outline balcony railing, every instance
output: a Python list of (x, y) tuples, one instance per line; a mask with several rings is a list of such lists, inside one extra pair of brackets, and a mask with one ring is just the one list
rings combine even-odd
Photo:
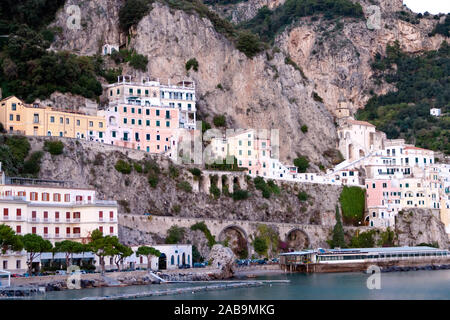
[(75, 223), (80, 222), (80, 218), (73, 218), (73, 221), (71, 221)]
[(49, 219), (47, 218), (43, 218), (43, 222), (49, 222)]
[(99, 221), (102, 222), (104, 221), (103, 217), (99, 217)]
[(55, 233), (54, 238), (60, 238), (60, 234), (58, 234), (60, 233), (56, 234)]
[(72, 238), (80, 238), (80, 233), (74, 233), (73, 235), (72, 233)]
[(3, 216), (2, 219), (3, 220), (5, 221), (10, 220), (9, 217), (10, 216)]
[(31, 218), (31, 222), (39, 222), (39, 218), (33, 217)]
[(48, 234), (45, 234), (44, 232), (44, 238), (47, 239), (52, 237)]

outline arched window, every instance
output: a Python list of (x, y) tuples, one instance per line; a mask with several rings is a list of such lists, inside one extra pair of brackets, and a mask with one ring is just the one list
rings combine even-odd
[(174, 265), (174, 257), (172, 254), (171, 259), (171, 265)]

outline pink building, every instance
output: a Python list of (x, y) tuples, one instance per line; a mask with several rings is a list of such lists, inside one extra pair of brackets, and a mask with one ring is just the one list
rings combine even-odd
[(111, 106), (105, 111), (105, 115), (107, 123), (106, 143), (124, 147), (142, 150), (152, 153), (161, 153), (167, 151), (171, 148), (171, 138), (179, 127), (179, 110), (176, 108), (135, 104), (129, 103), (118, 103)]
[(395, 222), (395, 215), (397, 214), (400, 207), (401, 192), (400, 192), (398, 180), (392, 179), (366, 179), (366, 186), (367, 190), (366, 195), (366, 205), (368, 212), (365, 220), (368, 225), (376, 227), (385, 227), (394, 226)]

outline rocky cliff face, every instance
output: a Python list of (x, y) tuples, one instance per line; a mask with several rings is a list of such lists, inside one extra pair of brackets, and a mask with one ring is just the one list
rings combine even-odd
[[(149, 57), (148, 71), (142, 73), (126, 67), (124, 72), (139, 78), (148, 74), (165, 82), (169, 79), (173, 82), (188, 78), (196, 80), (199, 112), (207, 121), (217, 114), (226, 114), (228, 127), (280, 129), (281, 160), (289, 162), (300, 154), (306, 154), (314, 164), (312, 170), (317, 169), (318, 164), (330, 165), (330, 159), (324, 157), (324, 152), (336, 146), (336, 132), (333, 116), (340, 100), (345, 101), (353, 112), (364, 105), (373, 93), (384, 93), (392, 88), (385, 84), (376, 86), (372, 80), (371, 60), (377, 52), (384, 53), (387, 44), (398, 40), (403, 50), (414, 53), (437, 49), (444, 39), (440, 34), (431, 38), (427, 35), (438, 21), (430, 17), (421, 19), (418, 25), (399, 20), (397, 12), (405, 9), (401, 0), (389, 1), (359, 0), (368, 19), (374, 13), (367, 8), (374, 4), (379, 5), (381, 16), (380, 30), (370, 30), (364, 20), (343, 19), (341, 24), (320, 18), (314, 22), (309, 17), (300, 19), (276, 38), (275, 44), (282, 52), (270, 49), (250, 60), (223, 36), (217, 33), (209, 20), (183, 11), (170, 9), (162, 3), (155, 2), (151, 11), (137, 26), (128, 46)], [(79, 54), (90, 55), (98, 52), (104, 43), (119, 44), (128, 42), (118, 30), (118, 13), (123, 0), (108, 1), (104, 0), (94, 1), (69, 0), (66, 5), (79, 5), (81, 13), (81, 29), (77, 30), (68, 27), (67, 21), (70, 15), (65, 9), (60, 11), (53, 25), (61, 31), (52, 47), (53, 50), (69, 50)], [(259, 8), (266, 4), (271, 9), (283, 4), (283, 0), (251, 0), (228, 6), (227, 12), (217, 7), (213, 8), (225, 17), (231, 15), (234, 22), (246, 20), (254, 16)], [(196, 58), (199, 63), (199, 72), (186, 72), (184, 63), (191, 58)], [(284, 62), (287, 55), (303, 70), (306, 80), (295, 67)], [(323, 104), (312, 99), (314, 91), (323, 99)], [(303, 134), (299, 128), (306, 123), (309, 132)]]
[(441, 248), (449, 248), (450, 244), (448, 236), (445, 231), (445, 226), (435, 214), (429, 209), (408, 209), (410, 210), (405, 210), (397, 215), (395, 231), (398, 237), (398, 245), (414, 246), (423, 243), (432, 244), (436, 243)]
[[(411, 53), (420, 53), (426, 51), (438, 49), (443, 41), (449, 41), (439, 34), (433, 37), (428, 36), (438, 21), (431, 17), (420, 19), (420, 24), (413, 24), (399, 19), (397, 12), (403, 10), (410, 12), (402, 6), (402, 0), (391, 1), (380, 0), (379, 5), (381, 14), (380, 29), (368, 29), (367, 21), (344, 19), (342, 24), (321, 19), (313, 21), (309, 18), (302, 19), (289, 28), (276, 39), (276, 44), (300, 66), (302, 67), (307, 77), (313, 81), (317, 92), (323, 99), (326, 106), (331, 112), (335, 111), (340, 99), (349, 103), (350, 112), (355, 112), (358, 108), (362, 108), (373, 93), (382, 94), (393, 89), (388, 84), (375, 85), (372, 76), (371, 62), (376, 53), (384, 54), (388, 44), (398, 40), (402, 50)], [(367, 19), (374, 13), (368, 9), (374, 1), (360, 1)]]
[[(334, 211), (341, 188), (336, 186), (308, 184), (280, 184), (280, 195), (267, 199), (263, 198), (260, 191), (254, 189), (252, 183), (248, 183), (248, 189), (251, 194), (248, 200), (234, 201), (231, 197), (223, 195), (217, 200), (207, 193), (185, 191), (178, 186), (181, 181), (186, 181), (193, 185), (200, 183), (194, 180), (192, 175), (186, 168), (178, 167), (178, 176), (171, 176), (169, 167), (173, 166), (169, 160), (161, 157), (153, 158), (143, 151), (119, 148), (92, 142), (62, 139), (65, 145), (64, 155), (55, 156), (44, 155), (40, 177), (52, 179), (70, 181), (74, 187), (91, 187), (96, 189), (99, 199), (112, 199), (120, 202), (120, 213), (142, 214), (148, 211), (155, 215), (165, 215), (187, 217), (285, 222), (313, 224), (321, 224), (331, 226), (335, 224)], [(123, 174), (117, 171), (114, 167), (118, 159), (125, 159), (129, 164), (147, 161), (155, 161), (161, 172), (158, 176), (159, 181), (156, 188), (152, 188), (148, 181), (148, 174), (139, 173), (134, 170), (129, 174)], [(42, 150), (44, 138), (29, 137), (33, 150)], [(297, 195), (299, 191), (305, 191), (309, 196), (308, 200), (303, 202), (298, 200)]]
[(216, 11), (218, 13), (222, 16), (228, 19), (234, 23), (238, 23), (249, 20), (256, 16), (259, 9), (265, 6), (272, 10), (281, 5), (285, 3), (285, 0), (249, 0), (247, 1), (243, 1), (235, 4), (221, 5), (216, 5), (210, 6), (212, 10)]

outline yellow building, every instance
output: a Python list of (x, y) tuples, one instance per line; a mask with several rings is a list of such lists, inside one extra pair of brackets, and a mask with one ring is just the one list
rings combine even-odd
[(105, 118), (98, 116), (93, 116), (71, 112), (59, 111), (49, 107), (42, 107), (36, 103), (32, 106), (26, 104), (15, 96), (11, 96), (0, 101), (0, 122), (8, 132), (34, 136), (54, 136), (83, 139), (102, 142), (105, 136), (106, 126)]

